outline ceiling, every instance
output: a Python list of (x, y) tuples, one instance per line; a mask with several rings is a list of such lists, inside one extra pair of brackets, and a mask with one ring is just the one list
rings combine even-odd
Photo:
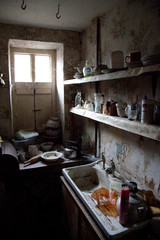
[[(89, 25), (91, 20), (95, 17), (99, 16), (103, 14), (112, 7), (115, 5), (118, 0), (4, 0), (0, 0), (0, 22), (17, 24), (29, 26), (34, 26), (47, 28), (58, 29), (73, 30), (78, 31), (82, 31)], [(58, 19), (56, 17), (58, 10), (58, 6), (60, 3), (60, 12), (58, 16), (62, 16)], [(24, 7), (26, 4), (26, 8), (24, 11), (21, 6), (24, 1)]]

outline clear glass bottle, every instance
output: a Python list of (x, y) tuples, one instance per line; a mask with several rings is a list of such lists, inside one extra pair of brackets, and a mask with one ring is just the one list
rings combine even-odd
[(95, 112), (97, 113), (101, 113), (101, 95), (103, 94), (99, 93), (94, 93), (95, 105)]

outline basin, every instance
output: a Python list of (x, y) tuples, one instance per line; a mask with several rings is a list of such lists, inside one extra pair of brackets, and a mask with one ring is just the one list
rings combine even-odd
[(78, 166), (80, 167), (75, 167), (63, 169), (63, 172), (69, 181), (71, 180), (71, 184), (73, 182), (74, 185), (82, 192), (92, 192), (96, 189), (102, 186), (106, 187), (107, 188), (109, 187), (109, 183), (107, 180), (106, 175), (104, 170), (103, 172), (99, 165), (92, 163), (90, 164), (88, 164), (87, 167), (84, 165)]
[(119, 192), (120, 192), (122, 181), (119, 177), (113, 176), (111, 174), (107, 174), (102, 165), (102, 161), (97, 161), (89, 164), (73, 167), (66, 168), (62, 169), (62, 173), (65, 178), (69, 183), (73, 189), (77, 194), (88, 210), (101, 229), (107, 237), (109, 239), (118, 239), (124, 236), (129, 234), (133, 231), (143, 228), (148, 222), (147, 220), (143, 222), (139, 223), (133, 225), (128, 227), (122, 226), (119, 222), (119, 217), (115, 217), (106, 215), (97, 207), (97, 204), (91, 196), (94, 191), (102, 187), (109, 189), (114, 189)]

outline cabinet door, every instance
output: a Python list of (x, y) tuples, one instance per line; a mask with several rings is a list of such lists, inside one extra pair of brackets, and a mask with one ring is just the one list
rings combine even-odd
[(84, 206), (72, 189), (63, 177), (61, 177), (62, 183), (62, 196), (63, 220), (64, 224), (66, 227), (66, 231), (70, 240), (105, 240), (107, 239), (101, 231)]
[(63, 184), (62, 187), (62, 200), (63, 216), (63, 220), (66, 230), (68, 237), (71, 240), (78, 240), (78, 218), (79, 212), (78, 208), (73, 199), (69, 193), (67, 189)]
[(98, 240), (103, 239), (99, 237), (101, 236), (98, 236), (98, 227), (96, 232), (95, 228), (96, 227), (92, 225), (84, 215), (82, 211), (81, 213), (80, 211), (79, 216), (78, 233), (78, 239), (81, 240), (87, 240), (87, 239), (94, 240)]

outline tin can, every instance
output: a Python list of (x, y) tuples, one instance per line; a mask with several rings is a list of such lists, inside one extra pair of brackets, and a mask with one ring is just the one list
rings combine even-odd
[(142, 98), (141, 111), (141, 123), (145, 123), (148, 124), (153, 122), (153, 116), (154, 106), (154, 102), (151, 100), (146, 97), (148, 96), (144, 96), (143, 100)]

